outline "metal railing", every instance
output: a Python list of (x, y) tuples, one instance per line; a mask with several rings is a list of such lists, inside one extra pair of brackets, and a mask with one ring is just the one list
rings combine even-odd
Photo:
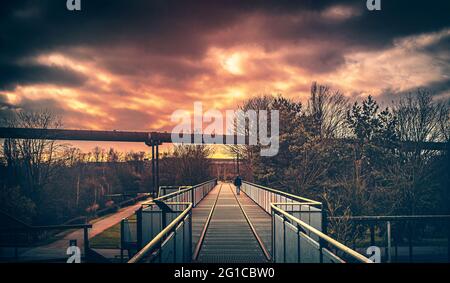
[(274, 262), (305, 263), (343, 263), (348, 262), (373, 263), (369, 259), (341, 243), (337, 241), (305, 222), (294, 216), (286, 211), (289, 207), (296, 206), (301, 206), (304, 204), (280, 203), (271, 203), (273, 234), (272, 248), (273, 258)]
[(322, 207), (322, 203), (306, 198), (295, 195), (282, 191), (252, 183), (245, 181), (242, 182), (241, 190), (245, 192), (247, 196), (248, 196), (267, 212), (270, 213), (271, 209), (271, 203), (289, 203), (298, 202), (308, 204), (312, 206), (320, 208)]
[[(274, 262), (299, 262), (332, 263), (355, 262), (372, 263), (369, 259), (330, 237), (321, 231), (322, 227), (322, 204), (316, 201), (250, 183), (244, 182), (241, 190), (264, 209), (269, 205), (269, 212), (272, 216), (272, 258)], [(192, 209), (216, 185), (216, 179), (166, 195), (146, 204), (137, 212), (135, 226), (137, 243), (141, 243), (144, 247), (137, 245), (137, 253), (132, 256), (129, 263), (142, 262), (190, 262), (192, 258)], [(124, 235), (133, 229), (131, 225), (131, 230), (122, 229)], [(133, 224), (131, 219), (126, 223)], [(183, 206), (182, 211), (179, 205)]]
[(212, 189), (217, 183), (217, 179), (213, 179), (193, 186), (186, 186), (186, 188), (157, 198), (152, 201), (147, 202), (142, 205), (150, 205), (154, 203), (154, 201), (173, 202), (192, 202), (194, 208)]
[(327, 218), (321, 202), (298, 196), (285, 192), (244, 181), (240, 189), (263, 209), (272, 216), (272, 258), (274, 262), (315, 263), (331, 263), (358, 262), (371, 263), (372, 261), (348, 247), (326, 235), (326, 222)]
[(158, 194), (157, 197), (161, 197), (168, 194), (182, 190), (188, 188), (190, 188), (190, 186), (159, 186)]
[[(329, 221), (347, 222), (353, 225), (355, 230), (362, 230), (361, 240), (369, 239), (367, 245), (384, 248), (384, 256), (382, 260), (385, 262), (390, 262), (419, 261), (423, 262), (432, 261), (445, 261), (450, 262), (450, 215), (406, 215), (386, 216), (357, 216), (335, 217), (328, 217)], [(359, 248), (354, 243), (354, 250)], [(418, 250), (415, 256), (414, 248)]]
[[(19, 249), (24, 248), (28, 249), (43, 247), (48, 243), (44, 240), (49, 237), (48, 232), (53, 234), (71, 230), (83, 229), (83, 237), (84, 259), (85, 263), (89, 261), (90, 248), (89, 241), (89, 228), (93, 228), (91, 224), (75, 224), (71, 225), (61, 225), (35, 226), (7, 227), (0, 228), (0, 247), (9, 248), (14, 248), (14, 256), (8, 260), (17, 261), (20, 259)], [(44, 261), (59, 261), (67, 259), (61, 256), (59, 250), (53, 257), (50, 252), (48, 258), (41, 257), (37, 261), (41, 260)], [(70, 241), (68, 241), (66, 245), (70, 246)]]
[[(181, 223), (178, 221), (186, 222), (186, 219), (179, 220), (179, 216), (187, 212), (185, 207), (188, 203), (193, 208), (212, 190), (217, 183), (217, 178), (194, 186), (188, 186), (183, 189), (159, 197), (151, 201), (143, 203), (140, 209), (136, 211), (134, 218), (127, 218), (122, 220), (121, 225), (121, 258), (123, 261), (123, 251), (128, 249), (128, 256), (131, 257), (142, 252), (149, 254), (155, 253), (154, 249), (162, 248), (165, 244), (149, 246), (156, 238), (158, 243), (165, 240), (171, 241), (171, 237), (176, 237), (176, 230), (172, 230), (166, 231), (165, 229)], [(190, 261), (192, 256), (192, 250), (190, 253), (189, 260), (183, 256), (183, 262)], [(189, 231), (189, 237), (192, 237), (191, 233), (191, 229), (185, 229), (182, 231)], [(162, 262), (166, 262), (166, 256), (161, 257)], [(179, 262), (179, 258), (172, 260), (178, 260), (173, 262)], [(189, 247), (193, 244), (189, 242)]]
[(190, 262), (192, 257), (192, 203), (167, 203), (167, 205), (174, 205), (178, 206), (183, 205), (187, 207), (160, 232), (154, 237), (139, 251), (127, 262), (129, 263), (148, 262), (171, 263), (177, 263)]
[(245, 181), (244, 181), (240, 189), (264, 210), (269, 214), (271, 214), (271, 204), (276, 203), (297, 204), (294, 206), (287, 207), (290, 213), (301, 220), (311, 225), (317, 229), (322, 231), (324, 227), (323, 223), (322, 223), (325, 218), (323, 216), (322, 203), (306, 198), (294, 195), (289, 193), (255, 184)]

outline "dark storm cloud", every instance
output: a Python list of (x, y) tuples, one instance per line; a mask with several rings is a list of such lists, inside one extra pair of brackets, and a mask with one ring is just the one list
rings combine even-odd
[(50, 98), (45, 99), (31, 100), (26, 98), (22, 99), (19, 104), (12, 105), (5, 100), (5, 96), (0, 93), (0, 123), (3, 118), (13, 117), (16, 112), (22, 110), (29, 112), (36, 111), (48, 110), (58, 117), (62, 117), (64, 114), (69, 114), (62, 104), (54, 99), (48, 99)]
[[(187, 55), (195, 56), (201, 54), (206, 47), (203, 36), (207, 32), (224, 27), (239, 16), (235, 10), (229, 8), (223, 3), (217, 3), (210, 1), (191, 3), (187, 1), (112, 1), (100, 0), (83, 1), (83, 12), (70, 12), (66, 10), (65, 1), (47, 1), (19, 1), (14, 5), (10, 4), (4, 9), (10, 11), (1, 19), (3, 40), (10, 43), (9, 47), (3, 46), (1, 50), (13, 55), (17, 53), (31, 52), (38, 49), (47, 49), (75, 45), (102, 46), (112, 46), (124, 44), (139, 46), (150, 51), (166, 54)], [(26, 9), (37, 10), (34, 17), (18, 17), (17, 13)]]
[(424, 51), (431, 54), (442, 54), (450, 51), (450, 37), (446, 37), (439, 40), (433, 44), (430, 45), (425, 48), (424, 47)]
[(103, 66), (111, 72), (119, 75), (136, 76), (149, 76), (156, 73), (162, 76), (176, 78), (174, 79), (181, 80), (194, 76), (212, 72), (209, 69), (197, 63), (184, 59), (171, 56), (154, 56), (146, 54), (143, 52), (138, 53), (140, 56), (114, 56), (116, 55), (120, 55), (120, 51), (118, 52), (112, 52), (112, 56), (106, 55), (99, 59), (99, 64)]
[(365, 16), (355, 20), (351, 23), (349, 29), (364, 36), (358, 40), (374, 42), (378, 41), (387, 42), (398, 36), (405, 36), (435, 31), (450, 26), (450, 18), (448, 15), (450, 8), (450, 1), (428, 1), (418, 0), (414, 1), (400, 0), (394, 1), (382, 1), (382, 11), (378, 12), (373, 12), (365, 11)]
[(430, 84), (423, 85), (402, 91), (396, 91), (391, 89), (387, 89), (382, 92), (377, 98), (378, 100), (387, 104), (400, 98), (408, 95), (417, 93), (419, 91), (425, 91), (429, 92), (432, 96), (438, 96), (442, 94), (450, 92), (450, 79), (444, 79), (441, 81), (437, 81), (429, 83)]
[(312, 52), (300, 54), (296, 53), (290, 54), (285, 57), (286, 63), (295, 66), (305, 69), (315, 74), (326, 73), (332, 71), (336, 69), (341, 65), (345, 63), (344, 54), (339, 50), (326, 50), (318, 48)]
[[(436, 95), (437, 96), (442, 94), (446, 92), (448, 93), (450, 90), (450, 79), (445, 79), (447, 80), (438, 81), (431, 83), (427, 85), (421, 86), (420, 89), (422, 89), (430, 91), (432, 95)], [(409, 91), (412, 92), (413, 92), (413, 90)]]
[(69, 69), (58, 67), (53, 67), (38, 65), (26, 65), (22, 66), (18, 65), (8, 65), (4, 64), (0, 66), (2, 73), (0, 77), (0, 90), (12, 90), (15, 86), (25, 84), (37, 84), (44, 83), (76, 87), (77, 86), (81, 86), (87, 79), (85, 76)]
[[(195, 68), (183, 70), (187, 66), (176, 61), (177, 58), (202, 58), (209, 47), (224, 44), (233, 45), (258, 40), (258, 44), (269, 49), (276, 49), (289, 44), (321, 43), (323, 50), (327, 46), (340, 46), (329, 53), (317, 52), (311, 55), (308, 63), (301, 57), (292, 60), (294, 65), (302, 59), (304, 68), (319, 73), (331, 71), (341, 65), (344, 54), (357, 50), (385, 48), (397, 37), (439, 30), (449, 26), (448, 12), (450, 8), (450, 1), (410, 1), (406, 0), (382, 1), (382, 11), (370, 12), (365, 9), (365, 0), (339, 1), (320, 1), (316, 0), (294, 1), (137, 1), (92, 0), (82, 2), (82, 12), (68, 12), (65, 7), (65, 0), (30, 1), (7, 1), (2, 7), (0, 18), (0, 70), (4, 73), (20, 73), (22, 79), (17, 81), (21, 83), (36, 83), (36, 67), (18, 70), (15, 65), (18, 60), (46, 52), (80, 46), (91, 48), (105, 48), (122, 46), (135, 48), (137, 58), (145, 53), (155, 56), (173, 56), (172, 62), (159, 68), (162, 73), (178, 76), (195, 73)], [(252, 15), (261, 15), (261, 30), (255, 32), (252, 37), (241, 37), (237, 32), (227, 39), (213, 37), (216, 33), (239, 25)], [(360, 13), (344, 21), (337, 21), (321, 18), (321, 13), (334, 5), (351, 7)], [(133, 74), (156, 64), (126, 65), (119, 61), (111, 59), (104, 64), (120, 73)], [(50, 73), (49, 82), (76, 82), (80, 77), (69, 78), (69, 74), (63, 72), (63, 80), (56, 79), (58, 71), (43, 70)], [(12, 85), (6, 76), (0, 79), (4, 85)], [(291, 20), (296, 17), (301, 17), (301, 21)], [(313, 62), (326, 62), (319, 65)]]
[(82, 124), (86, 120), (92, 119), (92, 117), (83, 113), (77, 112), (70, 109), (66, 107), (63, 102), (53, 98), (48, 98), (34, 99), (24, 98), (18, 103), (14, 105), (9, 104), (4, 102), (4, 98), (0, 92), (0, 109), (3, 111), (0, 111), (0, 119), (3, 117), (11, 117), (19, 111), (32, 112), (37, 112), (48, 111), (54, 115), (58, 119), (76, 117), (76, 122), (71, 123), (71, 125), (78, 125)]
[(25, 99), (20, 100), (22, 101), (16, 106), (19, 108), (28, 111), (40, 111), (44, 109), (51, 110), (56, 115), (62, 115), (66, 110), (63, 104), (55, 99), (49, 98), (34, 100), (25, 98)]

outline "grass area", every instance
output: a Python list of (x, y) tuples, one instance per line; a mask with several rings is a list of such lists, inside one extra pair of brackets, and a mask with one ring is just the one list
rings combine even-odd
[[(107, 249), (119, 249), (120, 247), (120, 222), (115, 225), (107, 229), (94, 237), (90, 239), (90, 245), (92, 248)], [(127, 218), (134, 221), (136, 218), (135, 214), (134, 214)]]
[(107, 229), (101, 233), (90, 239), (90, 245), (92, 248), (109, 249), (119, 249), (120, 247), (120, 223), (117, 224)]

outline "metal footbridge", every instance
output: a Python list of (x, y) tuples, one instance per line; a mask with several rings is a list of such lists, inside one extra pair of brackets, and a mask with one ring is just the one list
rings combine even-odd
[(335, 263), (354, 262), (371, 263), (369, 259), (328, 236), (324, 230), (324, 218), (321, 203), (273, 189), (246, 182), (242, 185), (240, 194), (236, 193), (236, 188), (231, 183), (219, 183), (214, 180), (190, 187), (184, 187), (144, 204), (133, 217), (121, 220), (121, 242), (122, 256), (130, 263), (177, 263), (188, 262), (211, 263), (262, 263), (267, 262), (290, 263)]
[[(170, 193), (166, 191), (158, 198), (145, 204), (131, 217), (121, 220), (121, 258), (131, 263), (140, 262), (274, 262), (315, 263), (371, 262), (370, 260), (327, 235), (326, 222), (327, 218), (319, 202), (247, 182), (243, 182), (241, 195), (237, 195), (233, 185), (212, 180), (204, 183), (188, 187), (180, 187)], [(0, 138), (54, 140), (136, 142), (144, 143), (151, 147), (152, 159), (152, 188), (159, 188), (159, 145), (172, 142), (171, 137), (174, 133), (148, 132), (99, 131), (55, 129), (8, 128), (0, 127)], [(412, 152), (418, 149), (439, 150), (449, 150), (448, 142), (430, 142), (420, 143), (408, 141), (403, 141), (391, 146)], [(248, 144), (249, 136), (217, 135), (218, 140), (226, 144)], [(181, 135), (188, 138), (187, 143), (215, 144), (200, 133)], [(89, 250), (87, 232), (88, 226), (84, 225), (85, 233), (85, 250)], [(374, 242), (374, 223), (371, 222), (371, 242)], [(412, 237), (410, 237), (410, 258), (412, 254)], [(398, 219), (386, 218), (389, 223)]]

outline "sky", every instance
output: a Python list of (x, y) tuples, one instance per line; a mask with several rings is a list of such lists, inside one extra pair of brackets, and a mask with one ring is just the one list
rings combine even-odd
[[(64, 128), (78, 129), (147, 131), (171, 131), (174, 125), (170, 118), (175, 110), (192, 110), (194, 101), (202, 102), (205, 109), (234, 109), (248, 97), (264, 94), (281, 95), (306, 102), (313, 80), (340, 90), (349, 98), (359, 100), (370, 94), (383, 101), (389, 101), (401, 95), (423, 88), (429, 89), (437, 99), (450, 99), (450, 1), (382, 0), (382, 11), (367, 11), (366, 0), (340, 1), (307, 0), (303, 1), (210, 1), (149, 1), (81, 0), (82, 11), (67, 11), (65, 0), (19, 1), (10, 0), (1, 2), (0, 15), (0, 116), (8, 116), (12, 111), (49, 109), (62, 118)], [(108, 144), (99, 144), (104, 147), (114, 146), (120, 149), (146, 149), (143, 145)], [(83, 149), (89, 149), (97, 144), (91, 142), (76, 144)]]

